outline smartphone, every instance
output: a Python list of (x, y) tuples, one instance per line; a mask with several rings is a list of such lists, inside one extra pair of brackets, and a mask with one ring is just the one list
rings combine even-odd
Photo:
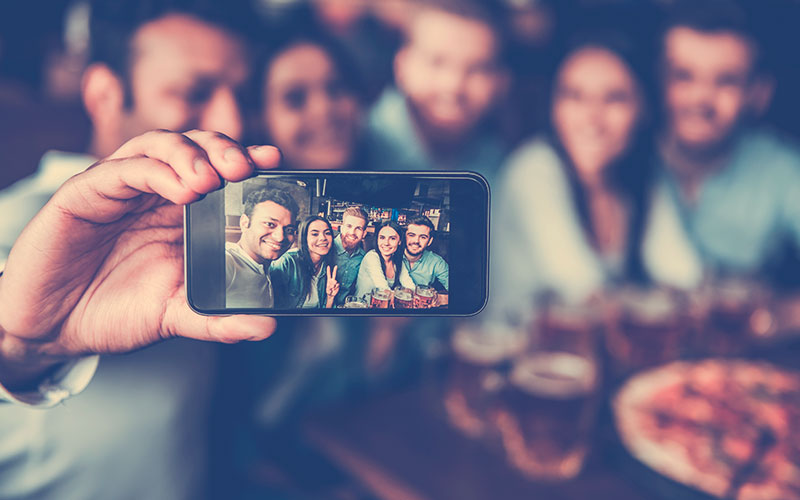
[(481, 175), (469, 172), (411, 172), (263, 171), (242, 182), (230, 183), (185, 208), (185, 279), (188, 302), (197, 313), (213, 315), (246, 313), (274, 315), (313, 315), (470, 316), (478, 313), (486, 305), (488, 289), (489, 185)]

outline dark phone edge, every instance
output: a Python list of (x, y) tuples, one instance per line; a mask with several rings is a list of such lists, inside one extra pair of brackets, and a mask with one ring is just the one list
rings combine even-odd
[[(317, 171), (279, 170), (256, 170), (250, 179), (262, 175), (342, 175), (408, 175), (437, 178), (441, 174), (448, 174), (453, 177), (462, 176), (474, 179), (485, 189), (487, 202), (485, 207), (486, 225), (485, 237), (486, 261), (484, 280), (483, 301), (475, 312), (461, 313), (452, 312), (432, 313), (422, 310), (418, 313), (394, 313), (395, 309), (386, 309), (386, 313), (365, 312), (375, 309), (368, 309), (362, 313), (346, 311), (342, 308), (308, 309), (301, 313), (301, 309), (279, 309), (255, 311), (251, 309), (241, 309), (231, 308), (203, 310), (195, 306), (188, 280), (191, 260), (189, 249), (190, 217), (189, 205), (184, 206), (183, 234), (184, 238), (184, 286), (188, 306), (195, 312), (204, 316), (220, 316), (236, 314), (287, 317), (316, 316), (379, 317), (472, 317), (481, 313), (487, 305), (489, 300), (491, 215), (491, 188), (486, 178), (479, 173), (471, 171), (420, 170), (396, 171), (351, 171), (321, 170)], [(225, 184), (216, 190), (223, 190)]]

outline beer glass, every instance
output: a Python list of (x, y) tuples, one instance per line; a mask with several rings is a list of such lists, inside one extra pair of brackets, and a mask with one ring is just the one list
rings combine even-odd
[(493, 421), (500, 434), (507, 461), (527, 477), (538, 480), (558, 481), (573, 478), (580, 473), (589, 450), (599, 405), (600, 389), (600, 372), (596, 338), (600, 322), (595, 307), (556, 304), (542, 305), (538, 319), (531, 324), (528, 346), (524, 352), (513, 359), (507, 382), (499, 392), (499, 403), (493, 408)]
[(726, 356), (746, 354), (756, 340), (768, 334), (772, 326), (773, 316), (770, 306), (770, 295), (767, 288), (758, 282), (741, 278), (728, 278), (708, 281), (698, 290), (694, 291), (691, 295), (695, 309), (701, 311), (701, 344), (700, 349), (705, 355)]
[(483, 322), (476, 320), (469, 320), (457, 326), (451, 338), (453, 358), (444, 389), (444, 404), (448, 419), (454, 427), (469, 437), (490, 439), (492, 424), (490, 418), (490, 411), (495, 403), (499, 390), (503, 387), (511, 358), (523, 350), (526, 339), (525, 332), (519, 328), (515, 328), (503, 322)]
[(613, 374), (619, 378), (623, 378), (636, 371), (668, 362), (679, 358), (690, 349), (688, 334), (692, 323), (689, 314), (689, 307), (685, 300), (674, 291), (663, 288), (643, 288), (630, 286), (616, 291), (610, 299), (606, 333), (606, 345)]
[(392, 290), (376, 288), (372, 290), (371, 298), (370, 307), (375, 308), (388, 308), (391, 300), (392, 294)]
[(397, 309), (412, 309), (414, 306), (414, 291), (408, 288), (399, 288), (394, 291), (394, 307)]
[(351, 296), (347, 296), (343, 305), (344, 308), (368, 308), (369, 306), (366, 299), (362, 297)]
[(433, 287), (420, 285), (416, 287), (414, 298), (414, 308), (428, 308), (435, 304), (437, 293)]

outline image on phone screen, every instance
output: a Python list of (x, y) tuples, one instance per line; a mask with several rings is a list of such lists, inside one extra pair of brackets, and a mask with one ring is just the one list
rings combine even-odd
[[(438, 314), (471, 314), (485, 296), (488, 189), (478, 176), (445, 174), (375, 174), (286, 172), (261, 174), (241, 182), (226, 184), (224, 188), (187, 208), (187, 289), (193, 307), (201, 312), (264, 312), (294, 314)], [(470, 241), (463, 241), (468, 228)]]

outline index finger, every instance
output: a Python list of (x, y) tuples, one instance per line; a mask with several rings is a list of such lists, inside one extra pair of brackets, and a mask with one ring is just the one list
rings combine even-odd
[(331, 277), (331, 278), (335, 278), (336, 276), (338, 265), (335, 265), (332, 270)]

